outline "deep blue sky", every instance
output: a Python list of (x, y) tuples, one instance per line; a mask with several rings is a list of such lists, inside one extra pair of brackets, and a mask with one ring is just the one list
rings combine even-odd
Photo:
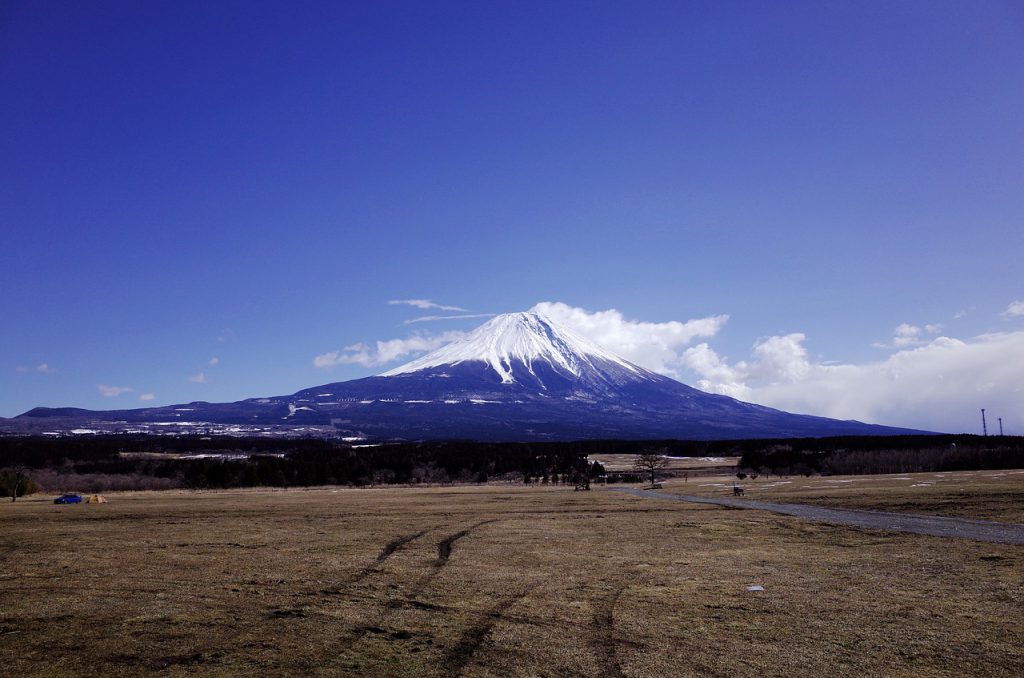
[[(1024, 9), (1016, 2), (729, 2), (360, 3), (6, 2), (0, 8), (0, 417), (36, 406), (130, 407), (146, 392), (162, 403), (269, 395), (381, 371), (356, 364), (318, 371), (312, 356), (359, 342), (407, 336), (412, 309), (385, 304), (389, 299), (426, 298), (480, 312), (523, 310), (544, 299), (655, 322), (727, 313), (731, 319), (714, 342), (719, 353), (743, 359), (759, 336), (805, 332), (812, 355), (827, 360), (869, 362), (899, 323), (941, 323), (959, 338), (1009, 327), (998, 313), (1024, 294)], [(417, 326), (426, 333), (468, 327), (475, 321)], [(96, 384), (132, 387), (116, 399), (100, 396)], [(203, 370), (209, 383), (185, 381)]]

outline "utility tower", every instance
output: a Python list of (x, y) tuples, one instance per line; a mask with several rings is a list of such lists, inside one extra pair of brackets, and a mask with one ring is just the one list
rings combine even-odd
[(981, 408), (982, 421), (983, 425), (983, 436), (987, 436), (987, 428), (985, 416), (985, 408)]
[(1000, 417), (998, 418), (999, 428), (999, 435), (1002, 436), (1004, 435), (1003, 432), (1002, 418)]

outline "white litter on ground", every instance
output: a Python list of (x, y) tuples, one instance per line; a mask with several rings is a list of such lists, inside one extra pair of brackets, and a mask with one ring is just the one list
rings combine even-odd
[(749, 592), (758, 591), (763, 591), (765, 590), (763, 586), (759, 585), (749, 585), (746, 590)]

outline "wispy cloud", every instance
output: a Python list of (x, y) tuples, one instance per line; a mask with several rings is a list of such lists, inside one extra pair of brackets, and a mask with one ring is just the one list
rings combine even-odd
[(229, 328), (224, 328), (219, 334), (216, 339), (218, 343), (227, 343), (234, 340), (237, 335), (233, 330)]
[(151, 393), (144, 393), (139, 395), (139, 400), (147, 402), (155, 400), (155, 394)]
[(1008, 318), (1024, 316), (1024, 301), (1017, 300), (1010, 303), (1007, 307), (1005, 311), (1001, 314), (1003, 318)]
[(405, 338), (376, 341), (373, 345), (362, 343), (347, 346), (339, 351), (333, 351), (316, 356), (313, 360), (314, 367), (328, 368), (344, 364), (356, 364), (368, 367), (383, 365), (414, 354), (434, 350), (464, 336), (464, 332), (452, 331), (438, 335), (420, 334)]
[(191, 383), (195, 383), (204, 384), (209, 382), (208, 378), (203, 371), (198, 373), (198, 374), (187, 377), (186, 381)]
[(462, 307), (439, 304), (427, 299), (405, 299), (403, 300), (390, 300), (386, 303), (390, 305), (406, 305), (415, 307), (424, 310), (434, 310), (458, 312), (464, 312), (468, 310)]
[(207, 365), (212, 368), (218, 365), (220, 361), (220, 357), (214, 356), (208, 361)]
[(486, 313), (474, 314), (450, 315), (442, 316), (437, 315), (429, 316), (423, 316), (403, 321), (403, 324), (410, 324), (437, 321), (473, 318), (489, 318), (494, 316), (496, 314)]
[(46, 363), (42, 363), (34, 367), (22, 366), (18, 366), (14, 369), (20, 373), (56, 374), (57, 370)]
[(97, 388), (101, 395), (107, 397), (116, 397), (124, 393), (129, 393), (134, 391), (134, 388), (123, 386), (113, 386), (102, 384), (97, 384)]

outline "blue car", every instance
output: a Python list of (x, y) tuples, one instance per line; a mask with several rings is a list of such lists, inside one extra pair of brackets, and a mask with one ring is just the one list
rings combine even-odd
[(74, 504), (81, 503), (83, 500), (82, 496), (74, 493), (65, 493), (59, 497), (55, 498), (53, 504)]

